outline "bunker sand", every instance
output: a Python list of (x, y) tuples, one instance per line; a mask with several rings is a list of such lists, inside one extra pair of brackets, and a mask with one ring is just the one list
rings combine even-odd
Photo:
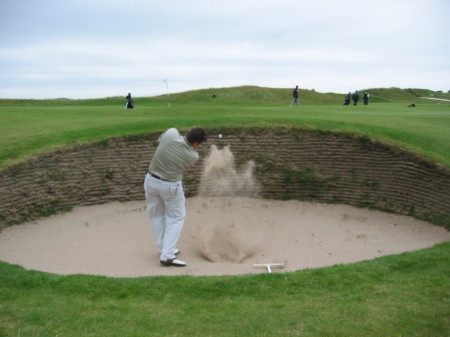
[(164, 267), (159, 264), (159, 252), (154, 242), (143, 201), (107, 204), (75, 208), (73, 211), (34, 222), (10, 227), (0, 232), (0, 260), (30, 269), (59, 274), (87, 274), (117, 277), (134, 277), (164, 275), (232, 275), (268, 272), (264, 269), (253, 268), (253, 264), (274, 263), (284, 263), (286, 268), (273, 270), (277, 273), (349, 263), (430, 247), (438, 243), (450, 240), (450, 231), (413, 218), (343, 205), (329, 205), (294, 201), (279, 201), (245, 197), (196, 197), (187, 199), (187, 216), (178, 247), (182, 252), (179, 258), (189, 263), (187, 267)]

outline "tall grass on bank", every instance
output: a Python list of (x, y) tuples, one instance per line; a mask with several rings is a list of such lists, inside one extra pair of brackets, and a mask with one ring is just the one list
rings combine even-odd
[(60, 276), (27, 270), (0, 262), (0, 336), (185, 336), (344, 336), (392, 336), (448, 336), (450, 309), (450, 275), (448, 267), (450, 242), (425, 250), (353, 264), (290, 273), (213, 277), (147, 277), (132, 279), (124, 279), (77, 275)]

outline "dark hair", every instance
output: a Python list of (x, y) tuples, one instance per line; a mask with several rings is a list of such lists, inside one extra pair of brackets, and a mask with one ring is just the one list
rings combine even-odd
[(186, 135), (186, 139), (192, 144), (193, 143), (202, 143), (206, 141), (207, 139), (207, 134), (205, 130), (201, 128), (194, 128), (190, 130), (189, 130)]

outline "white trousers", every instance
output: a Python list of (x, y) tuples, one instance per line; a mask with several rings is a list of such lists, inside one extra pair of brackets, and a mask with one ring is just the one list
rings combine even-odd
[(176, 247), (184, 222), (186, 214), (185, 201), (183, 186), (181, 181), (171, 182), (163, 181), (146, 174), (144, 185), (147, 212), (154, 238), (161, 252), (160, 260), (164, 261), (175, 258), (175, 254)]
[(294, 104), (298, 106), (300, 103), (299, 98), (293, 98), (292, 102), (291, 102), (290, 106), (291, 108)]

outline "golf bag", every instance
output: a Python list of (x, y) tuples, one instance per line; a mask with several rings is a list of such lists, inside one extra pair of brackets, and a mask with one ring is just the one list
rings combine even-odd
[(131, 100), (130, 100), (126, 102), (125, 105), (125, 109), (134, 109), (134, 102)]
[(350, 99), (351, 101), (350, 96), (350, 94), (347, 94), (345, 97), (343, 104), (344, 105), (349, 105), (350, 103)]

